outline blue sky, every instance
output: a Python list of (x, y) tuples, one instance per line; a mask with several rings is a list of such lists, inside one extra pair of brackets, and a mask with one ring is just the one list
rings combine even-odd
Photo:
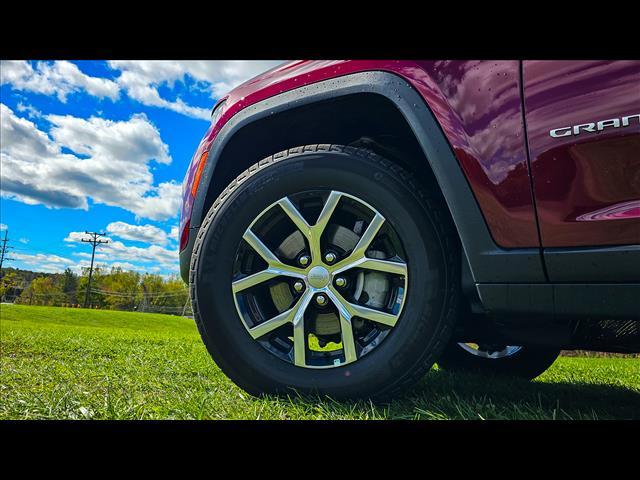
[(91, 248), (80, 240), (85, 230), (106, 232), (110, 243), (97, 249), (96, 262), (106, 267), (117, 266), (132, 270), (170, 275), (178, 272), (177, 247), (181, 184), (189, 161), (208, 125), (210, 109), (218, 98), (232, 88), (255, 75), (280, 63), (275, 61), (3, 61), (0, 65), (0, 188), (0, 230), (8, 229), (13, 259), (6, 266), (45, 272), (59, 272), (69, 267), (77, 271), (89, 264)]

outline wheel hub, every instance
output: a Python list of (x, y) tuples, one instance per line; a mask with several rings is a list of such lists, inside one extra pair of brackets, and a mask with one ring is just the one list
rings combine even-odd
[(325, 267), (320, 266), (312, 267), (307, 275), (307, 281), (310, 286), (317, 289), (323, 289), (329, 284), (331, 276), (329, 272)]

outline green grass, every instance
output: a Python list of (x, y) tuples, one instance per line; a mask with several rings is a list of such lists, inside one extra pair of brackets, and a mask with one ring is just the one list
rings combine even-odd
[(0, 418), (5, 419), (168, 419), (555, 419), (599, 419), (640, 418), (640, 360), (631, 358), (560, 358), (551, 369), (533, 382), (478, 377), (471, 375), (453, 375), (435, 368), (410, 392), (389, 404), (373, 404), (369, 402), (337, 402), (327, 398), (302, 399), (294, 396), (288, 399), (251, 397), (228, 380), (209, 357), (191, 320), (167, 315), (10, 305), (0, 305), (1, 362), (0, 367)]

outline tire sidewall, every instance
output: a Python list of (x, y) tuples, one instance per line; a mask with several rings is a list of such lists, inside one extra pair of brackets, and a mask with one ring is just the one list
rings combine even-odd
[[(218, 208), (204, 233), (195, 271), (194, 291), (197, 304), (197, 315), (207, 348), (220, 368), (243, 388), (252, 393), (277, 393), (290, 389), (305, 392), (317, 391), (338, 397), (383, 391), (395, 382), (440, 340), (438, 333), (441, 328), (448, 279), (443, 247), (437, 226), (418, 195), (388, 170), (363, 158), (342, 152), (326, 152), (290, 156), (259, 171), (240, 183)], [(398, 233), (408, 257), (408, 288), (404, 307), (397, 324), (381, 344), (356, 362), (344, 366), (326, 369), (310, 369), (297, 367), (272, 355), (250, 336), (236, 310), (231, 289), (232, 269), (238, 246), (246, 229), (265, 208), (283, 197), (300, 191), (324, 188), (351, 194), (376, 208)]]

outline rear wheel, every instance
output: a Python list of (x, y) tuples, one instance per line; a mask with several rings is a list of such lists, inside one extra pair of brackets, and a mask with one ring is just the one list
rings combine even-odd
[(493, 374), (531, 379), (540, 375), (552, 365), (560, 353), (560, 349), (537, 348), (533, 347), (451, 342), (437, 362), (439, 366), (446, 370), (453, 371), (465, 371), (486, 374)]
[(430, 368), (448, 341), (457, 318), (459, 266), (459, 246), (445, 206), (437, 195), (429, 194), (404, 169), (366, 150), (327, 145), (302, 147), (278, 154), (253, 166), (226, 189), (210, 210), (198, 234), (192, 259), (190, 284), (196, 322), (212, 358), (229, 377), (250, 393), (316, 392), (337, 398), (358, 397), (387, 397), (416, 381)]

